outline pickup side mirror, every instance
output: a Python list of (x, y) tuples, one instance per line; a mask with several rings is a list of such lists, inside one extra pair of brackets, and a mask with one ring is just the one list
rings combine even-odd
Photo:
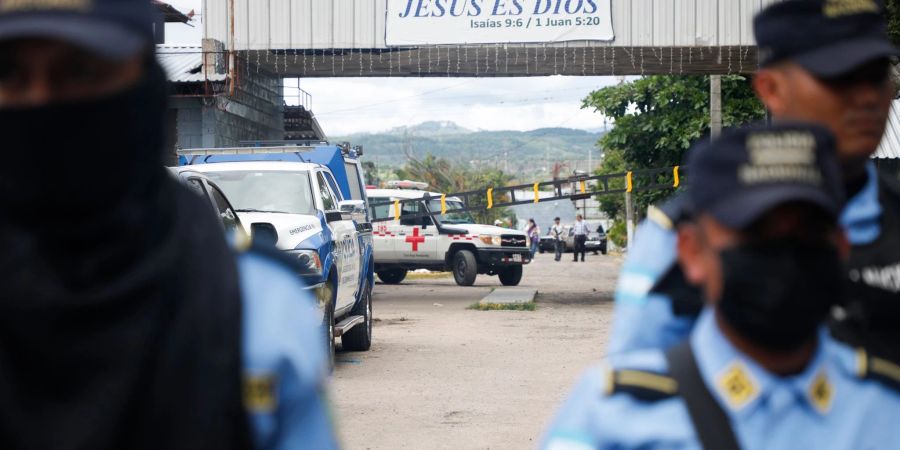
[(367, 205), (365, 201), (359, 200), (346, 200), (339, 202), (338, 205), (341, 213), (346, 216), (347, 220), (353, 220), (357, 222), (366, 222)]
[(250, 227), (251, 231), (251, 240), (258, 243), (274, 246), (278, 240), (278, 234), (274, 225), (270, 223), (252, 223)]
[(365, 213), (366, 209), (366, 203), (361, 200), (345, 200), (338, 203), (340, 211), (347, 213), (358, 213), (360, 212)]

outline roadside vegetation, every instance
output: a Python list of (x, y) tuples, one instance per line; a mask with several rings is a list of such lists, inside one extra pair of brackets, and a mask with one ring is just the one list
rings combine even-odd
[(443, 279), (448, 278), (452, 276), (452, 272), (417, 272), (413, 271), (408, 273), (405, 279), (408, 280), (420, 280), (439, 279)]
[(536, 303), (534, 302), (511, 304), (483, 303), (478, 302), (471, 305), (466, 309), (484, 311), (498, 311), (502, 310), (509, 311), (536, 311)]

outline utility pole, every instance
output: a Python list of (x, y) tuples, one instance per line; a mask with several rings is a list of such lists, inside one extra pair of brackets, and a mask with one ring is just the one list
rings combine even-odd
[(721, 75), (710, 75), (710, 117), (711, 139), (715, 139), (720, 136), (722, 129), (722, 105), (721, 82)]

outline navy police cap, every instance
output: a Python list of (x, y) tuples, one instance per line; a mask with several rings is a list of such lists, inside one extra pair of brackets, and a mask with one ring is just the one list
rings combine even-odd
[(689, 158), (691, 185), (687, 191), (691, 206), (696, 214), (710, 214), (718, 221), (733, 229), (744, 229), (775, 207), (790, 202), (804, 202), (816, 205), (837, 219), (843, 206), (844, 200), (840, 171), (837, 163), (834, 136), (826, 129), (818, 125), (784, 124), (755, 126), (730, 131), (714, 142), (704, 142), (694, 147)]
[(46, 38), (64, 41), (83, 48), (108, 59), (124, 60), (152, 48), (154, 19), (157, 12), (149, 0), (0, 0), (0, 42), (26, 38)]
[(883, 6), (880, 0), (787, 0), (772, 5), (761, 11), (754, 19), (754, 30), (759, 51), (759, 64), (763, 67), (786, 60), (796, 62), (818, 78), (834, 78), (848, 73), (866, 63), (878, 59), (898, 56), (898, 51), (888, 38)]

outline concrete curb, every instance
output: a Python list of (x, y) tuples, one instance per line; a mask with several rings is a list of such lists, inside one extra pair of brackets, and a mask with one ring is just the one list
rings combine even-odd
[(483, 305), (488, 304), (525, 304), (533, 302), (537, 294), (537, 290), (529, 288), (505, 287), (498, 288), (478, 302)]

